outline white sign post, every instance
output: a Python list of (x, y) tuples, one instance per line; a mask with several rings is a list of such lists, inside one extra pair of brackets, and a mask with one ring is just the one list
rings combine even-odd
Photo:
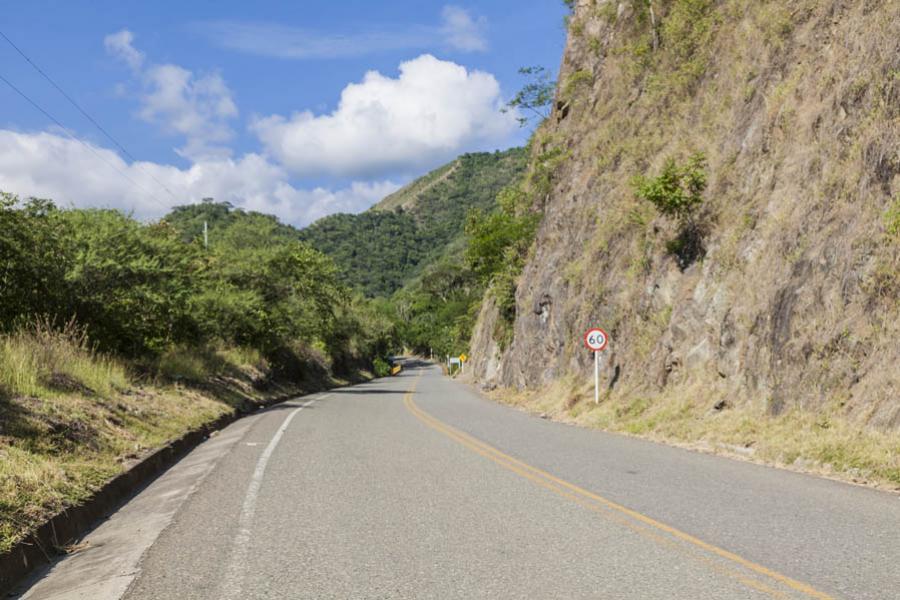
[(595, 402), (597, 404), (599, 404), (599, 384), (600, 358), (600, 353), (607, 348), (609, 339), (608, 334), (603, 330), (599, 328), (592, 328), (587, 331), (584, 336), (584, 342), (586, 347), (593, 351), (595, 360), (594, 361)]

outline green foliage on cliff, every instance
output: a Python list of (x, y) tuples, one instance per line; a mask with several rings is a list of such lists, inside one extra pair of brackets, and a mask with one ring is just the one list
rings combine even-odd
[(660, 175), (653, 177), (639, 175), (632, 181), (636, 194), (641, 198), (652, 203), (661, 214), (674, 218), (683, 223), (690, 223), (703, 200), (702, 195), (706, 187), (707, 179), (705, 172), (706, 158), (699, 153), (691, 156), (685, 163), (680, 165), (671, 157), (666, 160)]
[(683, 164), (679, 164), (671, 157), (666, 160), (660, 174), (654, 177), (638, 175), (631, 182), (637, 196), (653, 204), (661, 214), (677, 220), (679, 228), (677, 237), (666, 244), (669, 252), (677, 258), (680, 267), (684, 269), (704, 254), (702, 226), (698, 219), (698, 213), (703, 201), (703, 194), (707, 186), (706, 159), (702, 153), (695, 153)]
[(886, 233), (894, 240), (900, 240), (900, 196), (896, 196), (887, 210), (884, 215), (884, 221)]
[(541, 66), (532, 66), (519, 68), (519, 74), (528, 78), (527, 82), (505, 106), (503, 112), (522, 109), (527, 112), (521, 113), (517, 120), (522, 128), (537, 118), (539, 123), (549, 116), (555, 93), (555, 80), (551, 72)]

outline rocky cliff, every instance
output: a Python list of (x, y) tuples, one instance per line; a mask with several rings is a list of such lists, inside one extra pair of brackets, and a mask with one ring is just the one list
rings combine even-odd
[[(565, 158), (554, 165), (549, 193), (533, 198), (544, 219), (517, 288), (513, 341), (503, 351), (495, 340), (499, 316), (488, 298), (471, 343), (475, 376), (485, 384), (530, 389), (571, 381), (571, 396), (591, 377), (592, 359), (579, 338), (588, 325), (603, 326), (613, 338), (602, 369), (609, 396), (659, 399), (688, 395), (704, 410), (738, 405), (775, 416), (790, 410), (835, 411), (879, 429), (900, 430), (900, 58), (900, 0), (579, 0), (574, 7), (552, 116), (536, 131), (531, 148), (533, 163), (551, 151)], [(679, 226), (636, 197), (632, 178), (657, 174), (668, 158), (679, 162), (696, 153), (706, 156), (708, 182), (698, 216), (703, 248), (694, 256), (680, 257), (674, 249)]]

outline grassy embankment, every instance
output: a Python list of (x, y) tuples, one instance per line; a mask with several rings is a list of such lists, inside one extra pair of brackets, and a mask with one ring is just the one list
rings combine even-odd
[(298, 393), (340, 382), (321, 380), (307, 383), (307, 390), (295, 385), (270, 383), (267, 362), (254, 350), (228, 348), (170, 351), (149, 365), (136, 366), (93, 351), (85, 338), (74, 327), (60, 333), (39, 325), (0, 337), (0, 553), (4, 552), (55, 513), (86, 498), (133, 463), (172, 440), (229, 412), (285, 394)]
[(650, 397), (645, 395), (601, 397), (600, 405), (594, 404), (593, 384), (569, 377), (541, 390), (530, 392), (517, 392), (511, 389), (499, 389), (490, 395), (496, 400), (556, 420), (645, 438), (660, 442), (844, 480), (900, 492), (900, 433), (870, 429), (853, 422), (837, 408), (812, 412), (794, 409), (777, 416), (767, 414), (764, 405), (731, 407), (726, 401), (712, 406), (701, 387), (687, 394)]

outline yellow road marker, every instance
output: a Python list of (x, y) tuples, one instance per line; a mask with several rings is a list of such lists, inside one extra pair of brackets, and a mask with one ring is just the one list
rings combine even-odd
[[(603, 514), (612, 517), (611, 510), (642, 524), (663, 532), (717, 556), (735, 563), (751, 571), (769, 578), (809, 597), (824, 600), (833, 600), (832, 596), (817, 590), (809, 585), (791, 578), (737, 555), (612, 501), (519, 460), (441, 421), (419, 408), (412, 397), (415, 385), (404, 396), (404, 403), (409, 412), (425, 424), (499, 465), (541, 486), (596, 512), (599, 507), (586, 501), (591, 501), (605, 507)], [(707, 560), (706, 562), (716, 570), (735, 578), (747, 585), (776, 597), (786, 597), (782, 592), (769, 588), (757, 581), (745, 577), (736, 572), (723, 570)], [(656, 534), (617, 518), (616, 521), (659, 542), (669, 545), (668, 541)]]

